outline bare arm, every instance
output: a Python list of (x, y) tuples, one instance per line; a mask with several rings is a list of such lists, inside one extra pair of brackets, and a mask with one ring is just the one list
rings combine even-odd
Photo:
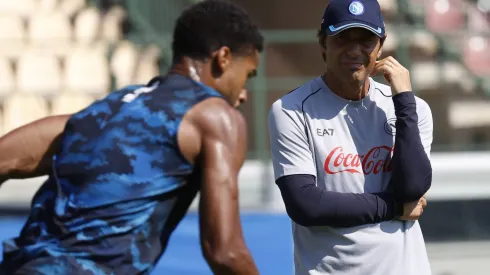
[(59, 140), (68, 119), (71, 115), (59, 115), (41, 119), (16, 129), (12, 131), (0, 138), (0, 168), (0, 184), (9, 179), (21, 179), (45, 175), (49, 173), (51, 169), (52, 159), (53, 154), (59, 149)]
[(201, 153), (198, 158), (198, 163), (202, 172), (201, 192), (199, 209), (200, 213), (200, 225), (201, 243), (203, 254), (208, 263), (215, 274), (258, 274), (257, 269), (243, 238), (239, 212), (238, 193), (238, 173), (244, 161), (246, 152), (246, 125), (242, 115), (222, 100), (218, 102), (213, 99), (214, 103), (206, 108), (203, 112), (200, 112), (196, 119), (201, 137)]

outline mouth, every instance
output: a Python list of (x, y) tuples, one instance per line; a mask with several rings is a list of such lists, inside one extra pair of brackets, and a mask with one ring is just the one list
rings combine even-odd
[(364, 64), (359, 62), (344, 62), (342, 63), (343, 67), (344, 67), (351, 70), (358, 70), (362, 68)]

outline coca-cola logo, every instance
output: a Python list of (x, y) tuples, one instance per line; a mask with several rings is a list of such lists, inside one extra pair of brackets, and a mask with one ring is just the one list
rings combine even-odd
[(382, 172), (389, 172), (392, 170), (391, 165), (391, 153), (393, 148), (386, 146), (373, 147), (366, 154), (362, 155), (349, 153), (345, 153), (343, 147), (338, 146), (332, 150), (327, 157), (324, 164), (324, 168), (327, 174), (336, 174), (346, 172), (346, 173), (359, 174), (364, 173), (365, 175), (372, 174), (378, 174)]

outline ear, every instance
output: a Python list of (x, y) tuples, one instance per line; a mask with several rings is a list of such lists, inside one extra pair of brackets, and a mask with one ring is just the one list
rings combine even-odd
[(380, 47), (377, 54), (377, 59), (378, 59), (382, 56), (383, 48), (381, 45)]
[(230, 48), (226, 46), (224, 46), (220, 48), (213, 54), (213, 59), (215, 59), (215, 63), (220, 70), (222, 72), (226, 71), (229, 67), (231, 63), (232, 58), (232, 54)]
[(382, 56), (383, 48), (384, 43), (387, 37), (386, 33), (384, 37), (380, 39), (380, 47), (378, 51), (377, 58), (378, 59)]
[(320, 51), (323, 59), (326, 63), (326, 36), (324, 35), (319, 35), (318, 38), (319, 45), (320, 47)]

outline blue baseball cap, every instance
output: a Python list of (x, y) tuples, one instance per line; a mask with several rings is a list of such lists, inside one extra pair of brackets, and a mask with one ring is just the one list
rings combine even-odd
[(377, 0), (331, 0), (324, 13), (321, 25), (321, 30), (325, 31), (327, 35), (332, 36), (344, 30), (355, 27), (369, 30), (381, 38), (385, 36), (385, 25), (380, 6)]

